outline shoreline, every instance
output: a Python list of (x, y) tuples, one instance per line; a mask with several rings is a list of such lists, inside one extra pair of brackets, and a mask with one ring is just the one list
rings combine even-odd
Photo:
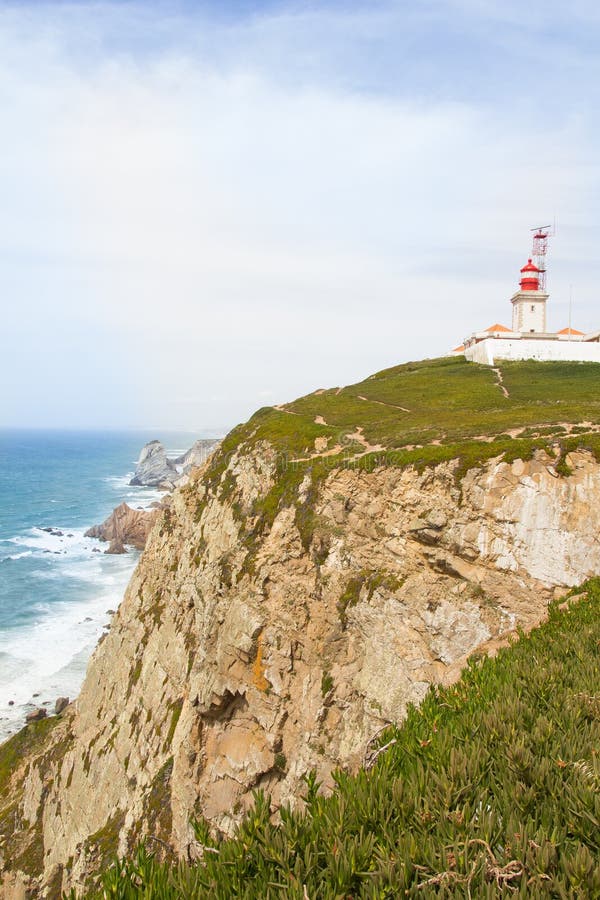
[[(8, 738), (26, 724), (25, 715), (39, 708), (51, 711), (57, 698), (68, 696), (71, 701), (79, 694), (89, 659), (102, 636), (109, 628), (114, 613), (120, 603), (140, 555), (139, 551), (132, 550), (125, 556), (109, 557), (105, 555), (98, 540), (91, 538), (84, 540), (75, 532), (70, 532), (81, 540), (81, 548), (61, 557), (62, 569), (53, 576), (61, 582), (70, 577), (64, 574), (65, 564), (77, 585), (78, 599), (59, 601), (45, 608), (40, 604), (34, 621), (3, 629), (0, 638), (0, 659), (3, 663), (4, 675), (0, 705), (0, 743)], [(32, 543), (38, 538), (37, 529), (32, 529), (31, 539)]]
[[(31, 525), (0, 539), (0, 544), (7, 552), (0, 559), (0, 567), (8, 566), (7, 576), (23, 569), (21, 592), (33, 598), (38, 587), (41, 598), (50, 587), (57, 594), (66, 596), (51, 603), (33, 599), (27, 605), (27, 617), (21, 622), (11, 623), (8, 609), (1, 610), (9, 624), (0, 627), (0, 670), (2, 677), (0, 697), (0, 744), (27, 726), (26, 715), (44, 709), (48, 718), (52, 717), (56, 700), (67, 696), (72, 704), (79, 695), (90, 658), (99, 642), (108, 631), (114, 614), (120, 604), (142, 551), (124, 539), (122, 551), (107, 553), (110, 543), (86, 532), (102, 529), (92, 521), (71, 528), (67, 523), (73, 519), (69, 505), (62, 509), (63, 498), (59, 497), (46, 512), (53, 511), (52, 524)], [(154, 486), (130, 484), (135, 472), (130, 469), (127, 473), (105, 475), (100, 480), (106, 487), (111, 511), (106, 522), (123, 503), (130, 507), (134, 516), (141, 511), (151, 512), (172, 492)], [(167, 457), (174, 459), (191, 451), (181, 451), (179, 441), (177, 447), (167, 451)]]

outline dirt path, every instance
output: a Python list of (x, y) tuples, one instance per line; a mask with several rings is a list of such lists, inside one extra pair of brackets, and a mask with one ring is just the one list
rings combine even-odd
[(383, 401), (371, 399), (361, 395), (357, 395), (359, 399), (366, 402), (373, 403), (384, 406), (403, 411), (409, 413), (411, 410), (402, 406), (388, 403)]
[[(369, 453), (375, 452), (379, 452), (385, 449), (382, 445), (369, 443), (363, 434), (363, 427), (358, 426), (354, 432), (346, 434), (344, 437), (349, 440), (360, 444), (364, 448), (362, 452), (358, 453), (352, 455), (352, 459), (357, 459)], [(340, 444), (336, 444), (335, 446), (327, 450), (314, 452), (310, 456), (292, 459), (291, 462), (307, 462), (319, 458), (324, 458), (338, 455), (349, 448)], [(317, 424), (326, 424), (320, 415), (315, 421)], [(317, 419), (321, 419), (323, 421), (317, 422)]]
[[(345, 437), (362, 445), (364, 449), (360, 452), (351, 455), (351, 460), (357, 460), (370, 453), (386, 451), (383, 445), (374, 445), (369, 443), (363, 434), (363, 428), (359, 426), (353, 433), (347, 433)], [(317, 451), (309, 456), (291, 459), (291, 462), (308, 462), (314, 459), (335, 456), (344, 452), (348, 447), (337, 444), (331, 448), (322, 452)], [(565, 428), (567, 434), (571, 434), (572, 428), (584, 426), (589, 430), (581, 434), (582, 438), (587, 433), (600, 433), (600, 424), (586, 422), (576, 425), (569, 423), (556, 423)], [(409, 444), (396, 448), (386, 448), (390, 450), (407, 451), (421, 449), (425, 446), (439, 446), (443, 445), (443, 439), (435, 439), (425, 444)], [(492, 443), (500, 435), (474, 435), (471, 440), (486, 443)], [(526, 427), (520, 427), (502, 433), (517, 439)], [(530, 437), (546, 437), (550, 438), (554, 435), (538, 435), (534, 433)], [(554, 437), (560, 438), (561, 434)]]
[(503, 394), (505, 398), (509, 398), (511, 396), (503, 383), (503, 377), (500, 368), (494, 368), (491, 370), (495, 373), (497, 380), (497, 385)]
[(377, 445), (370, 444), (364, 436), (362, 431), (364, 430), (362, 426), (358, 426), (355, 431), (356, 432), (346, 434), (345, 437), (356, 442), (361, 444), (367, 452), (378, 452), (384, 449), (382, 445), (377, 444)]
[[(576, 423), (559, 422), (546, 424), (542, 423), (538, 424), (538, 429), (544, 429), (549, 427), (564, 428), (566, 434), (546, 434), (534, 430), (534, 426), (523, 426), (505, 430), (501, 433), (508, 435), (513, 438), (518, 438), (528, 429), (530, 433), (527, 436), (533, 439), (542, 438), (553, 438), (558, 439), (572, 434), (574, 428), (585, 428), (586, 430), (582, 432), (575, 432), (583, 437), (587, 434), (600, 432), (600, 424), (588, 422)], [(498, 438), (498, 434), (491, 435), (477, 435), (473, 436), (472, 440), (486, 442), (491, 442)]]

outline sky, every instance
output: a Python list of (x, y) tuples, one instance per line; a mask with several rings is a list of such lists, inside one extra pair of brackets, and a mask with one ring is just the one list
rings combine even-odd
[(261, 408), (326, 387), (350, 383), (399, 362), (444, 354), (469, 333), (498, 321), (510, 325), (510, 299), (530, 250), (532, 226), (557, 222), (548, 258), (549, 327), (564, 328), (573, 295), (573, 325), (585, 331), (599, 328), (600, 238), (600, 6), (590, 0), (516, 2), (512, 0), (333, 0), (326, 2), (219, 0), (168, 2), (0, 2), (0, 427), (150, 428), (222, 432)]

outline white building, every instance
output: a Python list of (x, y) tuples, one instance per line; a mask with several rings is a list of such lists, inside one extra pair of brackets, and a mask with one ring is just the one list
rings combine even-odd
[(600, 331), (585, 334), (570, 327), (555, 333), (546, 331), (546, 305), (550, 294), (540, 289), (540, 271), (530, 258), (521, 271), (520, 289), (511, 297), (512, 311), (512, 329), (497, 323), (486, 329), (472, 334), (452, 353), (463, 354), (467, 360), (486, 365), (494, 365), (497, 360), (522, 360), (526, 359), (587, 361), (600, 362)]

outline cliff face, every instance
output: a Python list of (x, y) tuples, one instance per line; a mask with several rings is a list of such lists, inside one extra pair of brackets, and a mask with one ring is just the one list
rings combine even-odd
[(358, 767), (370, 739), (386, 722), (402, 720), (408, 703), (420, 701), (430, 683), (452, 680), (473, 650), (490, 650), (519, 625), (527, 627), (541, 619), (556, 586), (575, 584), (600, 570), (600, 467), (589, 453), (575, 452), (566, 457), (573, 474), (558, 478), (552, 458), (540, 450), (530, 462), (492, 460), (457, 481), (455, 461), (419, 472), (412, 468), (336, 468), (316, 482), (309, 468), (292, 478), (274, 506), (273, 489), (282, 475), (273, 446), (259, 441), (250, 452), (236, 453), (194, 474), (156, 524), (111, 629), (94, 653), (80, 697), (34, 753), (12, 773), (10, 813), (19, 830), (3, 825), (7, 896), (18, 895), (16, 870), (42, 875), (51, 892), (82, 884), (110, 852), (124, 853), (148, 835), (170, 843), (179, 854), (194, 854), (190, 818), (203, 815), (215, 827), (228, 833), (250, 803), (252, 789), (265, 788), (275, 807), (299, 794), (302, 776), (313, 767), (328, 785), (334, 767)]

